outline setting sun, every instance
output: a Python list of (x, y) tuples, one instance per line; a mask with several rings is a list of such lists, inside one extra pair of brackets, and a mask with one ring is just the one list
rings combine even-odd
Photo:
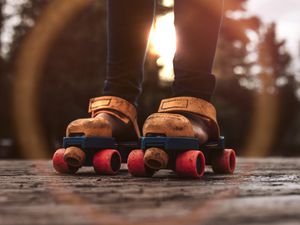
[(174, 13), (169, 13), (164, 15), (157, 18), (150, 35), (150, 52), (153, 54), (157, 54), (158, 56), (157, 64), (163, 68), (159, 72), (160, 79), (164, 81), (173, 81), (173, 63), (172, 65), (173, 58), (176, 48), (176, 36), (175, 29), (173, 24), (174, 18)]

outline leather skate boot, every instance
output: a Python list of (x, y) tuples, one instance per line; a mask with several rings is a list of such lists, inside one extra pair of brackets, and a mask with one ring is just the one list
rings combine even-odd
[[(123, 99), (118, 97), (110, 96), (104, 96), (102, 97), (94, 98), (90, 100), (89, 109), (89, 113), (91, 113), (91, 118), (78, 119), (70, 123), (67, 128), (66, 133), (66, 137), (80, 136), (93, 137), (113, 137), (118, 141), (136, 141), (140, 136), (139, 129), (137, 123), (137, 114), (135, 106)], [(85, 155), (84, 151), (79, 148), (75, 147), (68, 147), (64, 153), (64, 159), (66, 163), (70, 166), (77, 167), (81, 167), (85, 162)]]
[[(151, 115), (145, 121), (143, 128), (143, 136), (156, 136), (179, 137), (191, 137), (198, 138), (200, 145), (211, 140), (217, 140), (219, 137), (219, 127), (216, 118), (216, 110), (212, 104), (199, 98), (191, 97), (176, 97), (162, 100), (158, 112)], [(150, 148), (146, 150), (144, 157), (144, 163), (149, 167), (155, 170), (166, 168), (168, 164), (169, 158), (168, 154), (163, 150), (159, 148)]]

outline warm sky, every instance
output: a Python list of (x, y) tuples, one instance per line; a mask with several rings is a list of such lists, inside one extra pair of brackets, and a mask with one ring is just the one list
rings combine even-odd
[(279, 38), (287, 39), (287, 45), (288, 49), (293, 55), (295, 57), (294, 62), (294, 68), (298, 69), (298, 75), (300, 72), (300, 0), (250, 0), (248, 4), (248, 8), (251, 14), (255, 14), (260, 16), (266, 22), (270, 22), (275, 21), (277, 24)]

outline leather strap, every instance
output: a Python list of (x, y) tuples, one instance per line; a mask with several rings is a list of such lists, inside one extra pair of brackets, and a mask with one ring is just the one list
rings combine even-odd
[(209, 127), (213, 136), (219, 136), (219, 129), (216, 116), (217, 118), (215, 107), (210, 103), (206, 101), (199, 98), (191, 97), (173, 97), (175, 98), (171, 98), (162, 100), (159, 108), (158, 112), (163, 113), (174, 113), (179, 112), (186, 113), (186, 112), (198, 115), (207, 119), (209, 123), (208, 124)]
[(99, 97), (90, 99), (89, 109), (89, 113), (91, 113), (93, 118), (94, 117), (101, 112), (106, 111), (112, 111), (112, 110), (122, 114), (127, 117), (132, 121), (136, 120), (137, 116), (136, 108), (132, 104), (125, 100), (121, 98), (113, 96), (102, 96), (104, 97)]
[(100, 113), (107, 113), (112, 115), (116, 117), (122, 121), (127, 124), (131, 121), (133, 125), (136, 132), (139, 137), (140, 133), (137, 122), (137, 112), (135, 106), (126, 100), (115, 96), (101, 96), (103, 97), (98, 97), (90, 99), (89, 108), (89, 113), (91, 113), (93, 118), (97, 116)]

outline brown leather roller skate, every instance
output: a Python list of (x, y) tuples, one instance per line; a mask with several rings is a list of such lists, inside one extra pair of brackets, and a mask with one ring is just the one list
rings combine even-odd
[[(224, 139), (220, 137), (219, 128), (216, 117), (216, 111), (213, 105), (206, 101), (198, 98), (190, 97), (177, 97), (163, 100), (162, 99), (158, 112), (149, 116), (145, 122), (143, 128), (142, 150), (137, 150), (130, 153), (128, 160), (129, 171), (134, 175), (139, 175), (140, 159), (143, 154), (143, 163), (149, 168), (155, 171), (162, 169), (172, 169), (176, 171), (178, 175), (195, 178), (200, 177), (204, 174), (205, 166), (205, 158), (207, 164), (211, 164), (215, 172), (224, 173), (233, 173), (235, 166), (235, 151), (224, 149)], [(133, 154), (140, 155), (139, 161), (133, 159)]]
[[(137, 143), (140, 135), (137, 123), (137, 114), (135, 106), (122, 98), (111, 96), (104, 96), (102, 97), (94, 98), (90, 100), (89, 111), (92, 117), (90, 118), (79, 119), (72, 122), (68, 125), (66, 132), (66, 137), (64, 140), (65, 149), (60, 149), (54, 154), (53, 163), (56, 170), (63, 173), (73, 173), (77, 169), (84, 165), (93, 165), (96, 173), (103, 174), (115, 174), (119, 170), (122, 161), (119, 146), (121, 149), (123, 143)], [(133, 146), (127, 146), (128, 148), (132, 147)]]

